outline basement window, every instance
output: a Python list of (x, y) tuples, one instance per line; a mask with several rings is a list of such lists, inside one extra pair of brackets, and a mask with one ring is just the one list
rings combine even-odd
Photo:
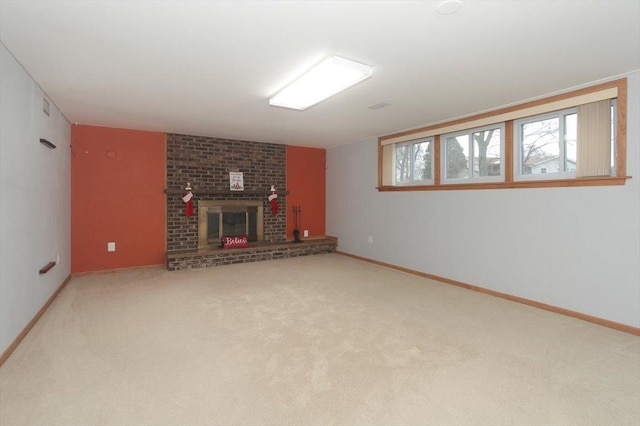
[(405, 184), (432, 184), (433, 180), (433, 138), (419, 140), (406, 142), (395, 145), (395, 182), (400, 185)]
[(443, 183), (478, 182), (504, 181), (502, 152), (504, 151), (504, 123), (445, 135), (441, 137), (441, 152), (443, 176)]
[(530, 179), (541, 178), (548, 179), (553, 177), (562, 178), (575, 178), (577, 159), (577, 109), (571, 109), (527, 118), (515, 121), (515, 128), (516, 134), (515, 145), (517, 160), (516, 179)]
[(379, 138), (378, 191), (481, 189), (575, 186), (625, 185), (626, 177), (626, 114), (627, 80), (625, 78), (459, 120)]

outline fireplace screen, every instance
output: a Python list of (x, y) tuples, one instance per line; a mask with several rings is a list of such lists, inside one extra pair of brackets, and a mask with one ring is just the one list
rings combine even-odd
[(257, 207), (250, 206), (239, 209), (237, 208), (227, 208), (232, 211), (226, 211), (226, 209), (213, 208), (209, 208), (207, 212), (207, 240), (209, 244), (215, 244), (224, 236), (236, 236), (247, 235), (249, 243), (258, 241), (257, 228)]
[(214, 248), (219, 246), (222, 237), (247, 235), (249, 242), (263, 241), (263, 207), (261, 201), (205, 201), (199, 201), (199, 248)]

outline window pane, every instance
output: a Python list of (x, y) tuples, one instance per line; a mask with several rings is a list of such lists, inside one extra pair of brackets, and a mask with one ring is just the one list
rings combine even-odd
[(223, 231), (221, 236), (236, 236), (248, 234), (246, 229), (247, 223), (247, 212), (224, 212), (222, 218)]
[(469, 178), (469, 135), (462, 135), (455, 137), (447, 138), (445, 142), (446, 150), (446, 176), (448, 179), (457, 178)]
[(521, 174), (527, 174), (556, 173), (560, 171), (559, 148), (559, 119), (558, 117), (523, 124), (521, 127), (522, 141), (522, 159), (521, 161), (522, 167)]
[(412, 152), (413, 163), (413, 180), (423, 180), (432, 179), (432, 145), (431, 141), (426, 141), (424, 142), (416, 143), (412, 145), (413, 153)]
[(207, 241), (210, 243), (220, 239), (221, 238), (219, 225), (220, 215), (219, 213), (215, 213), (207, 212)]
[(400, 145), (396, 147), (396, 182), (404, 182), (409, 181), (410, 177), (410, 151), (408, 145)]
[(615, 162), (616, 152), (616, 142), (615, 144), (616, 137), (617, 107), (617, 103), (613, 100), (611, 108), (611, 168), (611, 174), (614, 175), (616, 174), (616, 166)]
[(473, 176), (500, 176), (501, 150), (501, 140), (500, 129), (492, 129), (473, 133), (474, 147), (474, 165)]
[(565, 146), (565, 171), (576, 171), (576, 164), (577, 154), (576, 150), (577, 130), (577, 114), (573, 114), (565, 115), (564, 118)]

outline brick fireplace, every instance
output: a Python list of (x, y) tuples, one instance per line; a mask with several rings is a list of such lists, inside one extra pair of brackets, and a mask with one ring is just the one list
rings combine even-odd
[[(198, 250), (198, 219), (197, 214), (189, 218), (185, 216), (181, 195), (187, 183), (191, 183), (194, 195), (194, 211), (198, 212), (200, 201), (212, 200), (227, 201), (252, 201), (259, 200), (263, 202), (263, 238), (266, 243), (286, 242), (286, 146), (274, 144), (220, 139), (167, 133), (167, 251)], [(229, 191), (229, 172), (243, 172), (244, 191)], [(271, 216), (267, 198), (272, 184), (278, 192), (278, 202), (281, 214)]]
[[(222, 139), (176, 134), (166, 134), (167, 159), (167, 265), (170, 270), (183, 269), (268, 259), (275, 257), (286, 257), (330, 251), (335, 251), (335, 242), (325, 240), (295, 245), (286, 242), (287, 193), (286, 188), (286, 145)], [(200, 212), (213, 206), (218, 206), (221, 212), (225, 206), (252, 206), (251, 214), (261, 214), (261, 240), (253, 242), (250, 249), (220, 250), (213, 244), (203, 244), (203, 239), (211, 238), (200, 226), (202, 222), (216, 219), (199, 217)], [(194, 196), (194, 216), (186, 217), (184, 204), (181, 198), (187, 183), (191, 184)], [(244, 191), (230, 191), (229, 172), (243, 172)], [(277, 189), (279, 212), (273, 217), (267, 198), (272, 184)]]

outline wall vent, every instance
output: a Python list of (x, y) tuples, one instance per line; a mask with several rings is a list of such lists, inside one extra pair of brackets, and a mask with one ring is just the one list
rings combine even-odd
[(384, 102), (380, 102), (380, 103), (370, 106), (367, 108), (374, 110), (380, 109), (391, 105), (390, 103)]

